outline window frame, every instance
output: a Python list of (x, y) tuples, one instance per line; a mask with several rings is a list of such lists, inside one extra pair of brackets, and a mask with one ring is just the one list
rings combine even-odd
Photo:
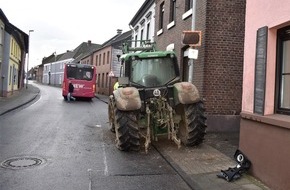
[(107, 51), (107, 64), (111, 63), (110, 62), (110, 51)]
[(164, 18), (165, 6), (165, 2), (163, 1), (160, 5), (159, 10), (160, 8), (159, 13), (159, 29), (158, 27), (159, 30), (163, 29), (164, 25)]
[(193, 4), (192, 0), (185, 0), (185, 11), (183, 12), (186, 12), (193, 8)]
[(98, 55), (95, 56), (96, 63), (96, 67), (98, 64), (99, 58), (98, 60)]
[(100, 52), (99, 57), (99, 67), (101, 65), (102, 55)]
[(105, 51), (103, 54), (103, 65), (105, 65), (106, 61), (105, 63), (106, 53)]
[(150, 30), (150, 22), (151, 21), (147, 22), (146, 27), (146, 40), (149, 40)]
[(142, 42), (144, 33), (144, 28), (142, 28), (140, 32), (140, 39)]
[(288, 41), (290, 41), (290, 25), (283, 28), (277, 30), (277, 48), (276, 53), (277, 57), (276, 66), (276, 78), (275, 101), (275, 113), (281, 114), (290, 115), (290, 108), (283, 108), (281, 105), (281, 100), (282, 96), (281, 92), (282, 80), (283, 75), (290, 75), (290, 73), (282, 73), (283, 65), (283, 50), (284, 52), (283, 46), (283, 42)]
[(174, 22), (176, 19), (176, 0), (171, 0), (170, 3), (170, 10), (169, 19), (169, 23)]

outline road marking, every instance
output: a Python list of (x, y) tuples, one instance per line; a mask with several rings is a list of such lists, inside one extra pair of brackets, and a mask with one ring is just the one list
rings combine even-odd
[(92, 176), (91, 178), (92, 169), (89, 169), (87, 170), (89, 174), (89, 190), (93, 189), (92, 188)]
[(108, 166), (106, 154), (105, 146), (104, 142), (102, 145), (103, 153), (104, 167), (105, 165), (104, 174), (106, 176), (108, 176)]
[(104, 171), (104, 175), (107, 176), (108, 176), (108, 165), (107, 161), (106, 150), (104, 140), (104, 134), (102, 129), (101, 133), (102, 131), (102, 141), (103, 143), (102, 144), (103, 156), (104, 168), (105, 166)]

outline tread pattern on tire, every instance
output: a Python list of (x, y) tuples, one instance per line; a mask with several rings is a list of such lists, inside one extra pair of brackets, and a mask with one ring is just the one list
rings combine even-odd
[(184, 122), (188, 124), (182, 127), (187, 127), (186, 131), (187, 131), (186, 139), (183, 139), (183, 143), (187, 146), (196, 146), (202, 143), (204, 139), (204, 137), (206, 133), (206, 127), (207, 127), (205, 122), (206, 118), (204, 114), (205, 111), (204, 106), (202, 101), (193, 104), (185, 105), (184, 106), (184, 117), (186, 121)]
[(111, 97), (109, 98), (108, 107), (108, 117), (110, 128), (111, 131), (115, 133), (115, 129), (114, 118), (114, 106), (115, 106), (113, 97)]
[(115, 128), (116, 132), (117, 144), (116, 144), (118, 148), (119, 149), (123, 151), (131, 151), (129, 150), (135, 151), (139, 151), (140, 149), (140, 140), (138, 124), (137, 125), (136, 117), (135, 113), (131, 111), (121, 111), (116, 108), (115, 111), (116, 123)]

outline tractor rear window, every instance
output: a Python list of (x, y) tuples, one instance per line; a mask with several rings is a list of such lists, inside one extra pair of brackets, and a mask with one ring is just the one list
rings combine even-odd
[(163, 57), (165, 58), (159, 58), (141, 59), (135, 60), (132, 62), (131, 73), (131, 81), (135, 83), (139, 84), (143, 86), (148, 87), (160, 86), (164, 85), (176, 77), (175, 66), (172, 58), (167, 57)]

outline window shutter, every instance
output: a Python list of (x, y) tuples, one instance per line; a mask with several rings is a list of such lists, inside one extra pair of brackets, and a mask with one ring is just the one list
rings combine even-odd
[(255, 70), (255, 77), (254, 98), (254, 113), (260, 114), (262, 115), (264, 114), (265, 94), (266, 71), (267, 53), (267, 45), (268, 31), (268, 27), (266, 26), (261, 28), (257, 30), (256, 49)]

